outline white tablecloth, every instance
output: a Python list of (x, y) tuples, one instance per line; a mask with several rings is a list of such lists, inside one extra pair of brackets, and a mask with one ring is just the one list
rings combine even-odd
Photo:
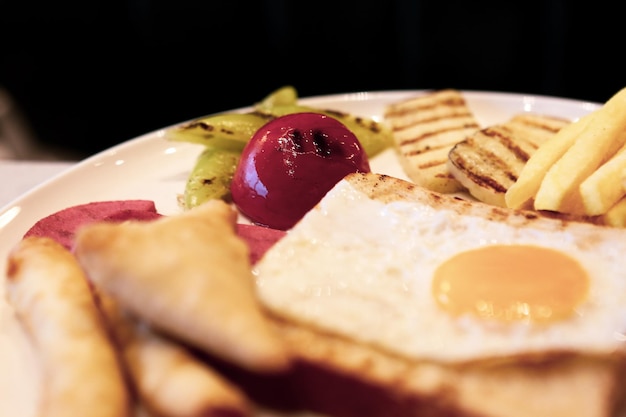
[(27, 191), (75, 164), (77, 162), (61, 161), (24, 161), (0, 160), (0, 207), (4, 206)]

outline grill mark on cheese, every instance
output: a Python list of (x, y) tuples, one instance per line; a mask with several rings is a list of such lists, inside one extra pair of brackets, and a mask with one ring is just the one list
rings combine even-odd
[[(513, 132), (504, 125), (501, 129), (493, 128), (486, 128), (481, 132), (485, 135), (496, 139), (518, 159), (525, 162), (530, 158), (530, 155), (520, 147), (513, 137)], [(501, 162), (503, 167), (508, 165), (500, 158), (494, 154), (494, 158)], [(518, 176), (511, 173), (510, 178), (516, 180)]]
[(448, 161), (442, 160), (438, 161), (428, 161), (427, 163), (419, 165), (419, 168), (425, 169), (430, 168), (444, 164), (448, 163), (446, 162)]
[(528, 160), (540, 145), (550, 138), (569, 122), (565, 120), (541, 115), (521, 113), (502, 124), (489, 127), (476, 132), (454, 146), (448, 156), (448, 167), (453, 176), (476, 198), (484, 202), (498, 206), (506, 206), (504, 195), (508, 189), (517, 180), (522, 169)]
[(527, 140), (535, 145), (535, 147), (539, 147), (544, 142), (551, 137), (570, 122), (569, 120), (552, 116), (528, 113), (520, 113), (513, 117), (503, 125), (519, 136), (525, 136)]
[(458, 91), (450, 89), (429, 92), (422, 96), (414, 97), (389, 105), (386, 113), (388, 117), (396, 118), (410, 114), (420, 113), (443, 106), (451, 108), (460, 108), (465, 112), (466, 103), (464, 99)]
[(453, 180), (455, 179), (453, 175), (449, 173), (436, 173), (435, 176), (435, 178), (437, 178)]
[(443, 149), (447, 149), (449, 148), (449, 144), (445, 144), (436, 146), (427, 145), (422, 148), (413, 149), (408, 151), (402, 153), (406, 156), (415, 156), (429, 152), (431, 152)]
[[(465, 123), (459, 126), (452, 126), (432, 131), (427, 131), (421, 135), (400, 141), (399, 146), (405, 146), (411, 144), (416, 143), (428, 138), (443, 134), (444, 133), (455, 132), (455, 131), (459, 132), (466, 129), (478, 129), (479, 125), (476, 123)], [(463, 114), (458, 116), (455, 115), (450, 117), (440, 117), (431, 119), (427, 121), (416, 123), (413, 126), (420, 124), (426, 124), (441, 120), (445, 120), (450, 121), (457, 117), (464, 117), (462, 118), (473, 117), (468, 114)], [(396, 132), (407, 129), (405, 128), (393, 129)]]
[(449, 160), (456, 178), (477, 198), (488, 203), (500, 206), (504, 205), (503, 196), (506, 191), (517, 179), (521, 168), (531, 155), (521, 147), (518, 139), (514, 137), (511, 131), (501, 126), (494, 126), (482, 130), (456, 145), (449, 154)]
[(520, 122), (531, 127), (534, 127), (552, 132), (552, 133), (556, 133), (556, 132), (561, 129), (556, 128), (553, 126), (548, 125), (544, 123), (537, 123), (532, 120), (526, 119)]
[[(447, 113), (434, 115), (426, 118), (421, 118), (416, 114), (410, 114), (412, 118), (403, 122), (401, 121), (394, 124), (391, 131), (397, 132), (401, 132), (420, 125), (429, 125), (444, 120), (450, 121), (468, 119), (473, 119), (473, 115), (467, 111), (467, 108), (463, 108), (458, 111), (454, 111), (449, 109)], [(390, 118), (406, 116), (408, 113), (394, 115), (388, 113), (385, 117)], [(418, 111), (425, 111), (425, 109), (421, 110), (415, 110)]]
[(531, 115), (521, 114), (516, 116), (511, 120), (530, 127), (536, 128), (547, 131), (553, 133), (557, 133), (564, 125), (569, 123), (569, 121), (564, 119), (551, 116), (535, 115)]
[(462, 190), (462, 186), (449, 171), (447, 164), (448, 154), (454, 145), (480, 128), (460, 91), (449, 89), (428, 92), (388, 106), (385, 111), (385, 120), (391, 128), (396, 145), (400, 155), (400, 161), (407, 176), (415, 183), (437, 192), (454, 192)]
[[(458, 154), (460, 155), (455, 155), (455, 158), (451, 159), (454, 165), (468, 177), (475, 184), (480, 187), (486, 188), (502, 193), (506, 192), (507, 188), (495, 178), (489, 175), (483, 174), (473, 169), (474, 167), (469, 161), (465, 159), (463, 153)], [(500, 159), (495, 155), (491, 153), (477, 151), (483, 154), (487, 158), (491, 160), (494, 165), (506, 166), (501, 159)], [(509, 171), (506, 175), (510, 178), (512, 174)]]
[[(443, 99), (438, 99), (436, 98), (430, 101), (416, 102), (416, 104), (403, 107), (395, 107), (391, 106), (391, 110), (388, 114), (392, 116), (399, 116), (418, 111), (423, 111), (433, 109), (439, 106), (444, 105), (451, 107), (464, 107), (465, 103), (464, 99), (454, 96), (450, 97), (447, 97)], [(414, 102), (409, 100), (408, 102)]]

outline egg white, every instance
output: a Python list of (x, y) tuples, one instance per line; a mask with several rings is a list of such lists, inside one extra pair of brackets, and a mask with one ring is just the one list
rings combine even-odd
[[(279, 242), (275, 245), (254, 268), (261, 302), (276, 313), (414, 359), (451, 362), (559, 351), (605, 354), (624, 349), (626, 337), (626, 272), (622, 260), (626, 253), (626, 231), (582, 224), (573, 228), (553, 228), (525, 227), (408, 201), (383, 202), (371, 199), (343, 180)], [(557, 249), (576, 259), (589, 274), (590, 286), (588, 297), (574, 316), (547, 324), (528, 322), (502, 324), (469, 315), (455, 318), (441, 309), (432, 296), (431, 283), (434, 271), (443, 261), (460, 252), (490, 244), (531, 244)]]

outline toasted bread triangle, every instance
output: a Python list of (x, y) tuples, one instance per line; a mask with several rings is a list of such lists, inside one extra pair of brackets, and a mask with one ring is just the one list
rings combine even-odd
[(79, 261), (92, 281), (129, 311), (158, 329), (202, 350), (243, 367), (257, 371), (272, 371), (281, 370), (288, 366), (288, 359), (282, 343), (272, 331), (257, 301), (247, 246), (235, 233), (236, 212), (222, 200), (215, 200), (181, 214), (162, 218), (150, 222), (96, 223), (83, 227), (77, 233), (74, 251)]

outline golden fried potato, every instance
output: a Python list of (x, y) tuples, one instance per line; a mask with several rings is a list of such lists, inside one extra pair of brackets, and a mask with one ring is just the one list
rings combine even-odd
[(586, 215), (600, 215), (605, 213), (619, 201), (626, 193), (626, 189), (621, 179), (622, 174), (626, 169), (626, 144), (608, 161), (601, 166), (592, 174), (580, 184), (580, 192), (584, 210)]
[(586, 128), (591, 118), (591, 113), (564, 127), (558, 132), (548, 141), (541, 145), (529, 159), (523, 167), (517, 180), (505, 193), (505, 201), (507, 206), (513, 208), (521, 208), (528, 204), (528, 202), (534, 198), (547, 172), (565, 153), (573, 144), (582, 131)]
[(605, 213), (601, 217), (603, 223), (610, 226), (622, 228), (626, 227), (626, 197), (624, 197), (620, 200)]
[(586, 214), (579, 188), (580, 184), (616, 153), (626, 142), (626, 87), (614, 95), (600, 108), (592, 113), (587, 125), (577, 137), (571, 147), (554, 164), (546, 173), (537, 192), (534, 202), (534, 208), (538, 210), (547, 210), (577, 214)]

